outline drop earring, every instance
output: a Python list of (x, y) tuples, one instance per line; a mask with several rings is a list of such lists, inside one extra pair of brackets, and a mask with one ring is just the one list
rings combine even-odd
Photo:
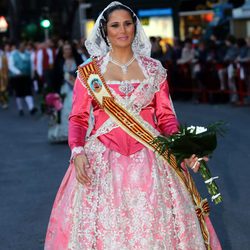
[(112, 51), (112, 44), (110, 42), (108, 38), (107, 37), (107, 41), (109, 48), (109, 50)]

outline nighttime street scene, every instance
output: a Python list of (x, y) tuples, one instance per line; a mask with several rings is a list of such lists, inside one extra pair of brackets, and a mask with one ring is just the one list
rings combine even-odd
[(0, 175), (0, 250), (244, 250), (250, 249), (250, 214), (249, 185), (250, 139), (249, 127), (250, 121), (250, 0), (169, 0), (139, 1), (125, 0), (117, 1), (95, 0), (0, 0)]

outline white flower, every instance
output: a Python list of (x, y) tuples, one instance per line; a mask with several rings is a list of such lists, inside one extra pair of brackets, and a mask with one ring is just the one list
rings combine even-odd
[(194, 133), (195, 131), (195, 134), (199, 134), (207, 131), (207, 128), (199, 126), (191, 126), (187, 128), (188, 131), (189, 129), (191, 133)]

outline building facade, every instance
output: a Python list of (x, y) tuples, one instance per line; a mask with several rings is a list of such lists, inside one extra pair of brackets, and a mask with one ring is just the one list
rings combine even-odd
[[(9, 25), (9, 29), (6, 34), (13, 40), (28, 39), (40, 40), (44, 38), (42, 33), (44, 32), (40, 26), (40, 22), (45, 14), (50, 19), (52, 24), (49, 31), (51, 35), (55, 35), (66, 38), (79, 38), (84, 35), (87, 36), (87, 31), (83, 33), (81, 23), (87, 30), (91, 29), (93, 22), (99, 14), (111, 1), (109, 0), (57, 0), (0, 0), (0, 3), (2, 15), (5, 15)], [(180, 23), (183, 18), (179, 16), (179, 12), (183, 16), (186, 11), (199, 11), (208, 10), (211, 3), (221, 2), (223, 0), (156, 0), (152, 1), (138, 0), (122, 0), (123, 3), (131, 7), (137, 14), (144, 13), (140, 17), (144, 24), (145, 28), (150, 35), (158, 35), (162, 33), (167, 38), (175, 36), (180, 36)], [(245, 0), (227, 0), (235, 7), (241, 6)], [(85, 9), (83, 14), (80, 9), (81, 4), (88, 4), (91, 6)], [(210, 16), (205, 16), (204, 20), (209, 20)], [(183, 29), (189, 30), (189, 26)], [(185, 23), (187, 22), (188, 18), (186, 18)], [(184, 36), (187, 34), (184, 31)], [(165, 31), (162, 30), (164, 26)]]

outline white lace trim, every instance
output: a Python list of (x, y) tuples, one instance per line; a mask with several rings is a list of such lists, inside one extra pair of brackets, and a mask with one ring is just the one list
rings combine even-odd
[[(149, 123), (142, 118), (137, 111), (129, 109), (127, 109), (130, 114), (146, 129), (154, 136), (156, 137), (156, 136), (160, 135), (160, 132), (157, 130)], [(125, 108), (124, 106), (123, 108)]]
[(104, 122), (99, 128), (94, 135), (90, 136), (87, 140), (88, 141), (93, 140), (91, 139), (96, 138), (104, 134), (107, 134), (108, 133), (119, 126), (112, 121), (110, 117), (109, 119)]
[(147, 70), (145, 69), (145, 65), (143, 65), (141, 58), (139, 55), (136, 54), (134, 55), (138, 63), (138, 64), (142, 71), (146, 79), (149, 77)]
[(114, 91), (112, 89), (111, 91), (119, 103), (121, 102), (123, 106), (128, 107), (126, 108), (131, 108), (139, 113), (141, 109), (149, 105), (154, 97), (155, 93), (159, 91), (161, 84), (165, 81), (167, 76), (166, 71), (162, 66), (160, 62), (151, 58), (143, 56), (135, 55), (137, 60), (138, 64), (142, 70), (145, 77), (143, 81), (132, 80), (120, 81), (115, 81), (111, 80), (110, 83), (115, 84), (124, 82), (130, 84), (128, 83), (136, 82), (140, 84), (133, 92), (128, 98), (128, 96), (122, 97)]
[(84, 153), (84, 147), (80, 146), (76, 147), (74, 147), (71, 152), (70, 162), (73, 162), (74, 158), (77, 154), (81, 154)]
[(141, 81), (138, 79), (133, 79), (129, 80), (121, 80), (123, 81), (115, 80), (108, 80), (105, 82), (109, 85), (112, 85), (125, 83), (130, 84), (136, 84), (140, 83), (139, 84), (144, 82), (148, 80), (146, 79), (145, 79), (142, 81)]
[(106, 53), (108, 54), (103, 57), (102, 58), (99, 62), (98, 64), (99, 68), (100, 66), (101, 74), (104, 74), (106, 72), (108, 63), (109, 63), (109, 53)]
[[(132, 110), (132, 109), (122, 105), (121, 102), (123, 99), (118, 103), (125, 108), (126, 108), (131, 115), (136, 119), (139, 120), (137, 121), (152, 134), (156, 137), (156, 136), (160, 135), (160, 132), (157, 130), (150, 124), (143, 119), (136, 110)], [(88, 141), (98, 137), (101, 135), (106, 134), (110, 132), (114, 129), (120, 127), (120, 126), (115, 123), (112, 119), (113, 118), (109, 118), (97, 131), (97, 132), (88, 139)]]

